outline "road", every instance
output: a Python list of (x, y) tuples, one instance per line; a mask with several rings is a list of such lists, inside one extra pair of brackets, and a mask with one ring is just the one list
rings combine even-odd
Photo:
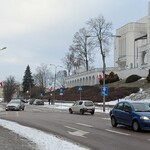
[(116, 128), (111, 127), (109, 116), (108, 114), (102, 113), (96, 113), (93, 116), (89, 114), (82, 115), (78, 114), (69, 114), (68, 111), (62, 110), (64, 111), (46, 108), (41, 106), (37, 106), (27, 105), (25, 111), (12, 111), (4, 112), (0, 113), (1, 119), (5, 119), (17, 122), (23, 125), (39, 129), (48, 133), (52, 133), (66, 138), (75, 142), (79, 143), (92, 149), (93, 150), (132, 150), (134, 149), (139, 150), (143, 149), (144, 150), (149, 150), (150, 140), (150, 131), (135, 132), (131, 129), (127, 127), (121, 126), (120, 126)]

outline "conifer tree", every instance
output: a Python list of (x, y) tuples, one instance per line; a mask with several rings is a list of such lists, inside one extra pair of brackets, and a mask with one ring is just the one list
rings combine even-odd
[(31, 88), (32, 89), (34, 85), (34, 81), (32, 76), (32, 72), (30, 70), (30, 66), (28, 65), (25, 71), (25, 73), (23, 79), (23, 84), (22, 82), (23, 88), (23, 93), (28, 92), (26, 91), (31, 92)]

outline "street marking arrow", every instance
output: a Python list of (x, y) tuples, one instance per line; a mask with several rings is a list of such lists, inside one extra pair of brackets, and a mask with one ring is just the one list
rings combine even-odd
[(86, 138), (84, 135), (88, 134), (90, 132), (88, 132), (74, 128), (73, 127), (65, 126), (65, 127), (69, 129), (75, 130), (77, 130), (72, 132), (70, 131), (66, 131), (70, 134), (76, 136), (78, 136)]

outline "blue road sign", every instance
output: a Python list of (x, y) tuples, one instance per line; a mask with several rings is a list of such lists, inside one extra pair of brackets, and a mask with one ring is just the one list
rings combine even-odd
[(61, 96), (62, 94), (63, 96), (64, 91), (61, 87), (59, 92)]
[(101, 95), (104, 96), (108, 96), (108, 86), (102, 86), (101, 89)]
[(78, 91), (82, 91), (82, 89), (83, 91), (82, 86), (78, 86)]

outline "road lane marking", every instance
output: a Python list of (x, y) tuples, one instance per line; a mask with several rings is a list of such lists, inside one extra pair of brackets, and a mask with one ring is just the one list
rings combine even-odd
[(69, 129), (75, 130), (77, 130), (72, 132), (70, 131), (66, 131), (70, 134), (76, 136), (78, 136), (86, 138), (85, 135), (89, 133), (90, 132), (88, 132), (74, 128), (69, 126), (64, 126)]
[(106, 120), (110, 120), (110, 118), (102, 118), (100, 119)]
[(75, 124), (87, 127), (92, 128), (93, 126), (86, 124), (81, 123), (77, 123)]
[(105, 129), (106, 131), (118, 134), (129, 136), (129, 135), (131, 135), (126, 133), (113, 130)]

